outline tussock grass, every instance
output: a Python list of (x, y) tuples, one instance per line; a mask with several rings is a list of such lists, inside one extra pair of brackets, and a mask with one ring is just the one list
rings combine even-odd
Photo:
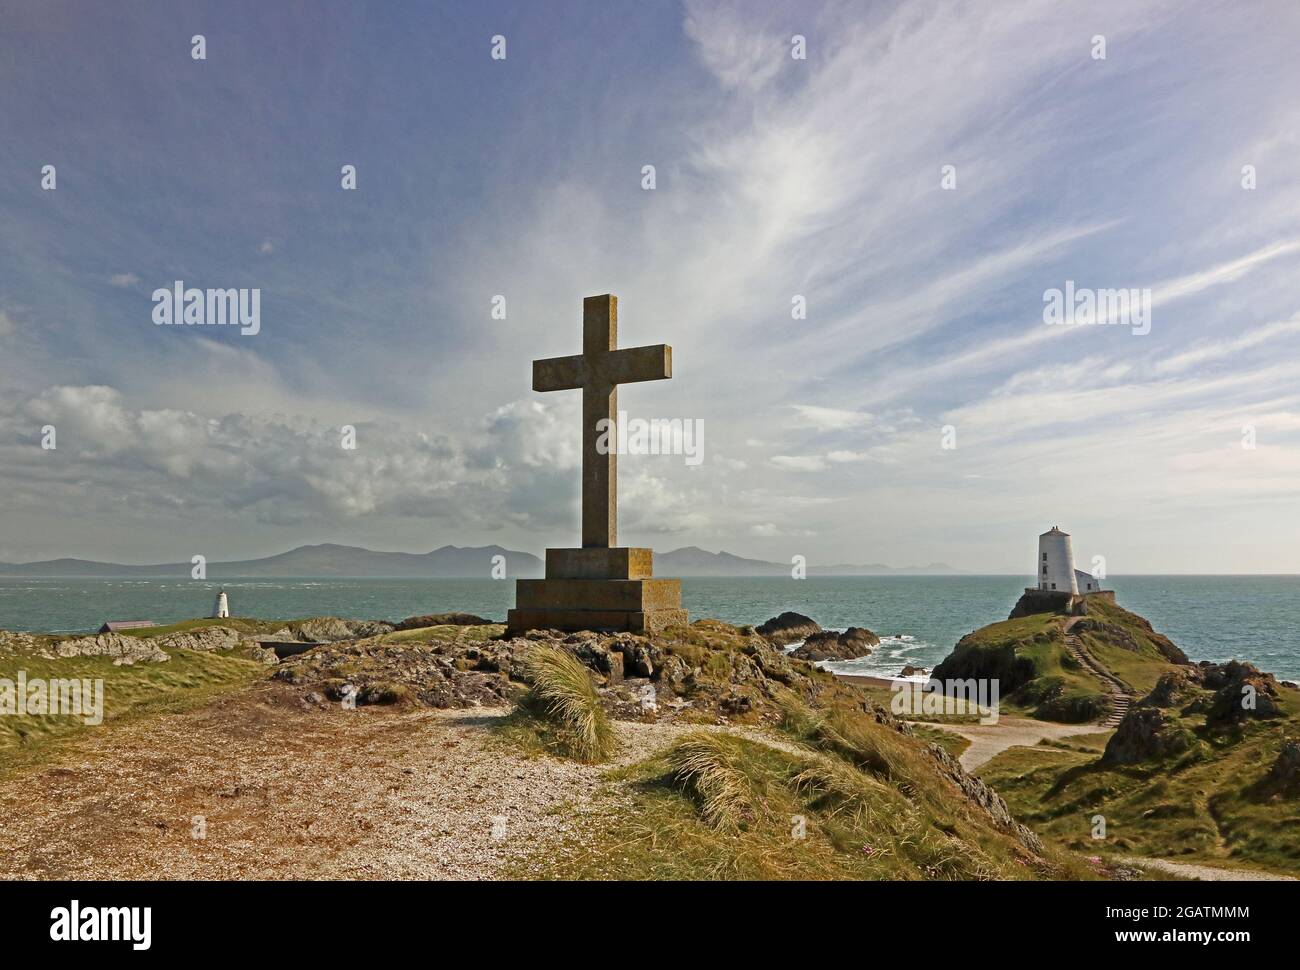
[(615, 738), (589, 671), (569, 653), (555, 647), (537, 646), (524, 657), (522, 672), (531, 685), (521, 704), (523, 714), (535, 720), (547, 748), (586, 763), (597, 763), (611, 756), (615, 748)]
[(887, 798), (887, 790), (884, 785), (839, 759), (825, 756), (812, 757), (790, 782), (795, 793), (811, 807), (823, 811), (828, 818), (845, 817), (855, 826), (874, 827), (877, 820), (873, 809)]
[(822, 711), (815, 711), (799, 703), (786, 702), (783, 706), (782, 728), (812, 747), (837, 755), (886, 781), (900, 781), (900, 758), (889, 749), (888, 731), (863, 717), (859, 713), (838, 708)]
[(670, 771), (670, 777), (694, 798), (705, 821), (715, 829), (734, 831), (757, 816), (753, 787), (746, 769), (747, 756), (742, 741), (732, 736), (717, 732), (700, 731), (685, 735), (670, 748), (666, 756)]

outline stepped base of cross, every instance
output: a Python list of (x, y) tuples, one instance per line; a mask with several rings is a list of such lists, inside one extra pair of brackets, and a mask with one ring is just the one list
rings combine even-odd
[(653, 579), (653, 551), (647, 548), (618, 547), (614, 548), (567, 548), (546, 550), (546, 579), (516, 580), (516, 607), (508, 612), (507, 633), (511, 635), (534, 629), (609, 631), (651, 633), (688, 623), (688, 612), (682, 608), (680, 579)]

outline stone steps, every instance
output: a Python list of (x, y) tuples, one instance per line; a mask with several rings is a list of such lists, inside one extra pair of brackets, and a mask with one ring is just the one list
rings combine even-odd
[(1101, 680), (1108, 707), (1108, 713), (1103, 723), (1106, 727), (1116, 727), (1127, 713), (1134, 699), (1134, 693), (1125, 683), (1100, 664), (1090, 655), (1077, 635), (1067, 632), (1065, 643), (1068, 651), (1074, 659)]

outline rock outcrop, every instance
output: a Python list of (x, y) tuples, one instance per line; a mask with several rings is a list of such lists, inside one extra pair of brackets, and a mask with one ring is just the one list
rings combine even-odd
[(441, 613), (414, 616), (406, 618), (395, 625), (395, 629), (399, 631), (445, 625), (466, 626), (473, 625), (489, 625), (496, 622), (473, 614), (460, 612), (445, 612)]
[(1253, 719), (1275, 717), (1281, 713), (1278, 707), (1279, 687), (1274, 675), (1262, 672), (1252, 664), (1238, 661), (1231, 661), (1224, 664), (1201, 663), (1200, 667), (1205, 688), (1215, 691), (1206, 714), (1207, 725), (1223, 726)]
[(1179, 755), (1191, 749), (1196, 742), (1195, 735), (1172, 720), (1160, 708), (1139, 706), (1131, 709), (1125, 716), (1103, 752), (1102, 761), (1109, 764), (1134, 764), (1151, 759)]
[(58, 657), (95, 656), (112, 656), (114, 665), (130, 665), (140, 662), (166, 662), (171, 659), (153, 639), (138, 638), (109, 633), (60, 641), (53, 646), (53, 655)]
[(1268, 779), (1281, 789), (1292, 794), (1300, 792), (1300, 740), (1294, 739), (1287, 739), (1283, 744), (1278, 756), (1271, 767)]
[(1145, 618), (1126, 611), (1126, 626), (1091, 616), (1087, 616), (1075, 624), (1073, 631), (1076, 635), (1093, 634), (1108, 644), (1140, 654), (1144, 648), (1143, 640), (1167, 661), (1176, 664), (1190, 664), (1187, 655), (1167, 637), (1157, 632)]
[(841, 633), (830, 631), (823, 631), (811, 634), (790, 655), (799, 659), (814, 661), (837, 660), (850, 660), (869, 655), (874, 647), (880, 644), (880, 638), (871, 631), (864, 628), (850, 627)]
[(1192, 666), (1161, 675), (1152, 691), (1139, 702), (1139, 706), (1155, 707), (1165, 709), (1181, 707), (1191, 702), (1197, 698), (1204, 677), (1200, 668)]
[(927, 749), (939, 765), (942, 772), (961, 790), (965, 797), (978, 806), (1000, 827), (1013, 832), (1022, 844), (1035, 853), (1042, 853), (1043, 847), (1040, 837), (1026, 826), (1016, 821), (1003, 798), (984, 782), (966, 771), (955, 758), (939, 745), (931, 743)]
[(28, 653), (36, 650), (39, 642), (36, 636), (23, 632), (16, 632), (0, 630), (0, 654), (13, 653)]
[(289, 624), (286, 628), (278, 633), (287, 634), (286, 638), (306, 642), (334, 642), (378, 636), (391, 632), (395, 629), (394, 625), (386, 622), (343, 619), (332, 617), (320, 617)]
[(820, 625), (807, 616), (791, 611), (787, 611), (769, 619), (756, 628), (756, 632), (774, 645), (781, 646), (806, 638), (811, 635), (822, 632)]

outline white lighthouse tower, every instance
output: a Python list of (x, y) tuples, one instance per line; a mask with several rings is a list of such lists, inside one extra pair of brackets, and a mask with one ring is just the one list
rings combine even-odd
[(1070, 535), (1053, 526), (1051, 530), (1040, 535), (1038, 547), (1038, 561), (1036, 565), (1037, 586), (1039, 590), (1066, 592), (1077, 596), (1079, 592)]
[(213, 618), (226, 618), (230, 616), (227, 595), (223, 588), (217, 595), (214, 609)]

